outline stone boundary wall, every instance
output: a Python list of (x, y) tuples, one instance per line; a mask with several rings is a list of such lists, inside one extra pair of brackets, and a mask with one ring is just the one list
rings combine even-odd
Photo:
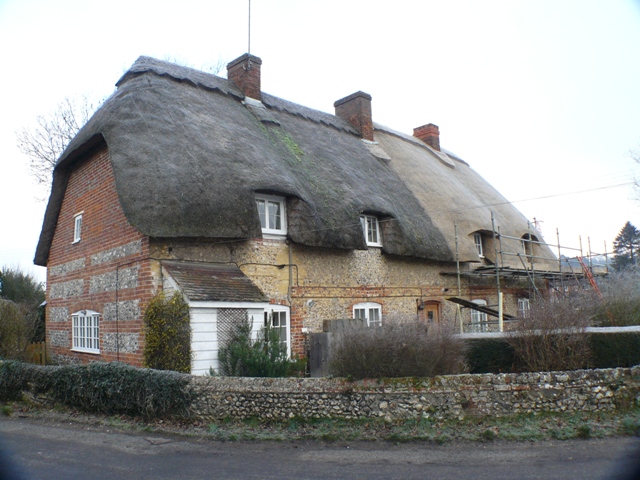
[(540, 373), (500, 374), (468, 374), (419, 379), (396, 379), (349, 381), (342, 379), (314, 378), (250, 378), (228, 377), (192, 377), (191, 384), (196, 394), (191, 411), (192, 418), (208, 421), (232, 418), (286, 419), (295, 417), (310, 418), (336, 418), (353, 419), (379, 417), (386, 420), (427, 418), (450, 419), (472, 416), (500, 416), (538, 412), (614, 411), (640, 405), (640, 366), (626, 368)]

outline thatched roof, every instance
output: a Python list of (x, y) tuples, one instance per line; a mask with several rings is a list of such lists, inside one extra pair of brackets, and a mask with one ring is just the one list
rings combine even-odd
[[(262, 235), (254, 197), (256, 191), (287, 196), (289, 239), (300, 244), (332, 248), (366, 249), (359, 219), (361, 212), (377, 214), (382, 220), (384, 252), (443, 261), (454, 261), (453, 219), (441, 214), (453, 205), (468, 209), (502, 197), (464, 163), (455, 159), (455, 167), (446, 166), (418, 140), (377, 129), (374, 135), (380, 146), (367, 145), (350, 123), (333, 115), (309, 109), (263, 93), (261, 105), (244, 105), (242, 93), (227, 79), (141, 56), (117, 84), (118, 89), (100, 108), (63, 153), (55, 169), (53, 186), (35, 259), (36, 264), (45, 265), (71, 167), (93, 145), (105, 142), (108, 147), (117, 191), (126, 219), (141, 232), (152, 237), (198, 237), (240, 239), (258, 238)], [(470, 209), (463, 217), (463, 229), (490, 228), (490, 215)], [(516, 220), (514, 229), (521, 232), (527, 221), (512, 206), (501, 208), (501, 226)]]

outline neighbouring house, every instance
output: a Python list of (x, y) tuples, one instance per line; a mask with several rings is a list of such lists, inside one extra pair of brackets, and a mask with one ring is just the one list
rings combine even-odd
[[(143, 313), (150, 298), (160, 291), (181, 291), (191, 306), (193, 373), (201, 374), (217, 367), (217, 350), (240, 319), (250, 317), (256, 329), (271, 321), (292, 355), (306, 355), (306, 334), (322, 330), (324, 320), (358, 318), (373, 326), (388, 319), (418, 318), (427, 323), (448, 322), (472, 330), (495, 329), (486, 317), (499, 301), (494, 273), (500, 265), (504, 311), (514, 317), (527, 308), (531, 288), (525, 280), (534, 264), (554, 269), (553, 256), (524, 216), (459, 157), (440, 147), (439, 127), (427, 123), (408, 135), (373, 122), (370, 95), (359, 91), (335, 102), (335, 115), (313, 110), (264, 93), (260, 88), (261, 59), (245, 54), (228, 65), (228, 79), (141, 56), (117, 83), (117, 89), (79, 132), (58, 161), (34, 263), (47, 267), (47, 340), (52, 357), (58, 362), (122, 361), (141, 366), (144, 342)], [(481, 307), (461, 310), (449, 297)], [(544, 287), (544, 275), (536, 283)]]

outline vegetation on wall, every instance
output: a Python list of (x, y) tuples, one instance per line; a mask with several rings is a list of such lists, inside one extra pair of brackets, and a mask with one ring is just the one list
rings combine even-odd
[(150, 368), (161, 370), (173, 370), (179, 372), (190, 373), (192, 356), (191, 345), (191, 333), (189, 307), (180, 292), (175, 292), (169, 299), (162, 292), (152, 298), (146, 309), (144, 317), (145, 338), (144, 357), (144, 366)]
[(44, 289), (42, 283), (36, 281), (34, 277), (17, 269), (3, 266), (0, 270), (0, 358), (7, 358), (21, 360), (28, 360), (27, 348), (30, 343), (44, 341), (45, 333), (45, 321), (43, 304), (45, 297)]
[(246, 315), (244, 320), (236, 326), (229, 341), (221, 347), (218, 353), (219, 367), (219, 374), (226, 376), (266, 377), (282, 377), (294, 375), (304, 371), (304, 365), (299, 361), (288, 358), (286, 345), (280, 342), (280, 337), (278, 331), (271, 327), (271, 320), (261, 329), (256, 338), (252, 338), (252, 324)]
[(330, 362), (330, 371), (333, 375), (356, 379), (390, 377), (428, 377), (436, 375), (456, 374), (467, 371), (464, 352), (464, 343), (443, 326), (427, 326), (423, 323), (414, 321), (389, 321), (378, 327), (368, 327), (362, 323), (352, 322), (346, 324), (344, 329), (332, 345), (332, 352)]

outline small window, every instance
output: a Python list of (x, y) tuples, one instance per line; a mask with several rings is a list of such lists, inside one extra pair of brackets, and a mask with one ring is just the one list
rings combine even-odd
[[(471, 332), (486, 332), (488, 329), (487, 318), (487, 314), (483, 312), (477, 310), (471, 309)], [(480, 305), (487, 305), (486, 300), (480, 299), (476, 299), (471, 302)]]
[(353, 318), (356, 319), (366, 321), (368, 326), (380, 326), (382, 322), (381, 321), (381, 305), (376, 303), (370, 302), (353, 305)]
[(379, 227), (379, 222), (377, 217), (370, 215), (361, 215), (360, 217), (363, 230), (367, 246), (382, 246)]
[(100, 335), (99, 330), (99, 313), (94, 311), (86, 310), (72, 314), (72, 324), (73, 350), (90, 353), (100, 353), (99, 342)]
[(521, 318), (529, 318), (530, 302), (528, 298), (518, 298), (517, 300), (518, 312), (518, 317)]
[(484, 258), (482, 235), (478, 233), (474, 233), (474, 241), (477, 252), (480, 258)]
[(266, 195), (260, 195), (255, 197), (262, 230), (263, 233), (275, 235), (286, 235), (286, 224), (285, 203), (285, 199), (281, 197)]
[(287, 348), (287, 356), (291, 356), (289, 339), (290, 333), (290, 323), (288, 320), (288, 307), (274, 306), (264, 311), (264, 324), (265, 328), (270, 323), (272, 329), (278, 332), (280, 339), (280, 344)]
[(81, 240), (82, 228), (82, 213), (81, 213), (74, 215), (74, 236), (73, 243), (77, 243)]

